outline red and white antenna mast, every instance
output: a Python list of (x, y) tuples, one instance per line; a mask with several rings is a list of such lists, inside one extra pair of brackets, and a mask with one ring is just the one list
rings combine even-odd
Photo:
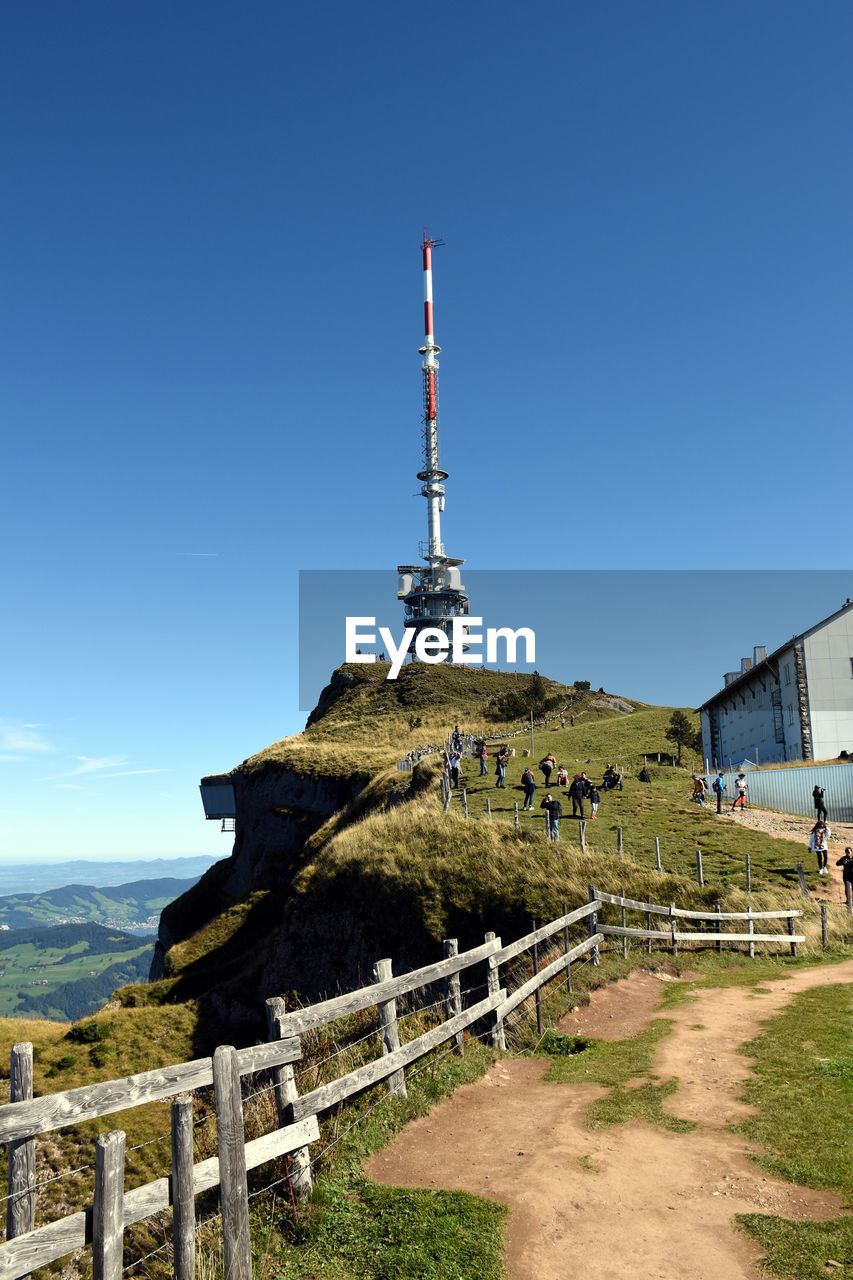
[(446, 472), (439, 465), (438, 432), (438, 355), (442, 349), (435, 343), (432, 274), (432, 250), (445, 241), (428, 237), (425, 228), (421, 247), (423, 264), (425, 341), (419, 352), (422, 357), (423, 387), (423, 469), (417, 473), (422, 486), (420, 491), (428, 503), (428, 540), (420, 547), (425, 566), (399, 565), (398, 599), (404, 600), (407, 624), (415, 627), (416, 631), (431, 629), (451, 634), (453, 618), (469, 613), (469, 601), (462, 584), (460, 567), (465, 561), (447, 556), (442, 542), (440, 520), (444, 505)]
[(432, 249), (444, 244), (444, 240), (428, 238), (425, 227), (422, 244), (424, 291), (424, 311), (425, 341), (419, 352), (424, 358), (422, 365), (424, 388), (423, 394), (424, 404), (424, 470), (418, 473), (418, 479), (423, 482), (422, 493), (428, 502), (428, 541), (426, 559), (444, 556), (444, 548), (441, 541), (440, 518), (445, 491), (443, 482), (449, 475), (439, 467), (438, 442), (438, 377), (439, 363), (436, 357), (442, 348), (435, 344), (432, 277)]

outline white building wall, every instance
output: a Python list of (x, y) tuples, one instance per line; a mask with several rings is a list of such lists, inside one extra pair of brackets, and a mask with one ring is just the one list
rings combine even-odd
[(837, 757), (842, 749), (853, 752), (853, 608), (804, 639), (803, 644), (813, 742), (814, 758), (818, 760)]

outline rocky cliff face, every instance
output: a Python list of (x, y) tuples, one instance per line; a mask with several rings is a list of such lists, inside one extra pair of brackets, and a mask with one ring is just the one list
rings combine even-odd
[(366, 781), (360, 774), (345, 778), (299, 775), (294, 770), (272, 763), (248, 772), (241, 766), (228, 775), (234, 786), (236, 805), (235, 840), (231, 856), (213, 866), (191, 890), (163, 909), (150, 975), (152, 981), (163, 978), (165, 955), (171, 947), (184, 940), (254, 890), (266, 887), (282, 890), (287, 888), (303, 862), (305, 840), (334, 814), (357, 798)]

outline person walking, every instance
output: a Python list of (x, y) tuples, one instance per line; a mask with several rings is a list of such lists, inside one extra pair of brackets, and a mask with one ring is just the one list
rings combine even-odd
[(461, 758), (458, 752), (454, 751), (450, 758), (450, 762), (451, 784), (453, 788), (458, 787), (459, 783)]
[(559, 842), (559, 821), (562, 816), (562, 808), (559, 800), (555, 800), (549, 792), (540, 804), (540, 808), (545, 809), (549, 817), (549, 831), (551, 840), (555, 842)]
[(746, 798), (748, 787), (744, 773), (739, 773), (735, 781), (736, 795), (731, 807), (732, 812), (739, 803), (742, 810), (745, 808)]
[(722, 810), (722, 798), (725, 792), (725, 783), (722, 772), (719, 772), (713, 783), (712, 788), (716, 796), (716, 810), (717, 814), (721, 814)]
[(835, 865), (842, 867), (842, 872), (843, 882), (845, 886), (845, 894), (847, 894), (846, 886), (849, 885), (853, 886), (853, 849), (846, 847), (843, 857), (837, 861)]
[(539, 763), (539, 769), (543, 774), (546, 787), (549, 785), (551, 773), (556, 763), (555, 759), (552, 755), (548, 754)]
[(693, 776), (693, 799), (702, 807), (704, 807), (705, 800), (706, 784), (704, 779), (698, 776)]
[(809, 842), (809, 849), (817, 855), (818, 875), (829, 875), (828, 862), (828, 838), (830, 833), (828, 828), (824, 822), (819, 820), (815, 824), (810, 833)]
[(528, 764), (521, 777), (521, 782), (524, 789), (524, 802), (522, 810), (533, 810), (533, 800), (536, 788), (536, 780), (533, 772)]
[(562, 713), (560, 718), (561, 724), (561, 729), (565, 729), (565, 717)]
[(576, 774), (569, 788), (569, 795), (572, 800), (572, 817), (577, 816), (578, 812), (581, 820), (584, 820), (584, 800), (585, 794), (584, 785), (581, 776)]
[(479, 751), (480, 771), (480, 777), (488, 774), (487, 764), (488, 758), (488, 749), (484, 741)]
[(815, 811), (816, 821), (826, 821), (828, 814), (825, 802), (825, 790), (816, 784), (813, 789), (813, 800)]
[(596, 818), (598, 808), (600, 801), (600, 793), (597, 787), (593, 783), (590, 788), (589, 795), (591, 807), (591, 818)]
[(496, 771), (497, 777), (496, 788), (506, 788), (506, 767), (508, 756), (508, 749), (503, 745), (499, 750), (496, 757)]

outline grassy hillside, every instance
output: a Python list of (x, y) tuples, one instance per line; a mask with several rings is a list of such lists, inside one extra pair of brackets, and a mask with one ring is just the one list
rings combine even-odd
[(167, 904), (187, 891), (199, 878), (165, 878), (142, 880), (105, 888), (81, 884), (71, 884), (38, 893), (23, 893), (0, 896), (0, 925), (13, 929), (90, 921), (116, 928), (147, 926), (153, 932), (156, 928), (158, 915)]
[[(490, 704), (520, 686), (514, 673), (436, 665), (413, 664), (402, 668), (396, 681), (386, 680), (390, 665), (377, 663), (370, 665), (347, 664), (338, 669), (319, 704), (323, 714), (313, 713), (305, 732), (275, 743), (244, 762), (243, 769), (250, 772), (270, 763), (283, 763), (303, 772), (333, 776), (359, 770), (368, 776), (393, 763), (417, 744), (440, 743), (457, 722), (469, 731), (494, 733), (507, 726)], [(585, 715), (591, 695), (578, 695), (572, 687), (549, 681), (550, 692), (564, 696), (567, 703), (575, 697), (577, 716)]]
[[(414, 745), (440, 742), (457, 721), (465, 731), (496, 733), (503, 727), (492, 703), (517, 685), (513, 675), (445, 667), (406, 667), (396, 683), (384, 682), (385, 668), (342, 667), (305, 732), (260, 751), (241, 767), (249, 775), (282, 767), (317, 778), (362, 778), (366, 785), (357, 799), (280, 856), (280, 875), (254, 884), (242, 899), (205, 916), (167, 952), (162, 981), (123, 986), (105, 1009), (70, 1028), (38, 1022), (0, 1021), (0, 1037), (8, 1044), (30, 1038), (36, 1046), (36, 1091), (41, 1093), (199, 1057), (224, 1041), (241, 1045), (263, 1037), (263, 997), (311, 998), (321, 970), (328, 992), (364, 980), (377, 956), (393, 956), (396, 970), (438, 958), (443, 937), (456, 937), (464, 950), (492, 929), (508, 941), (563, 908), (586, 900), (589, 884), (691, 907), (744, 908), (743, 856), (749, 850), (753, 867), (753, 907), (801, 906), (791, 879), (801, 846), (733, 826), (690, 802), (690, 770), (657, 763), (657, 752), (670, 759), (665, 732), (672, 709), (605, 699), (553, 684), (550, 691), (572, 705), (575, 724), (535, 730), (533, 762), (549, 750), (570, 770), (599, 777), (609, 761), (625, 774), (624, 791), (603, 796), (599, 819), (587, 824), (587, 852), (580, 851), (576, 825), (566, 816), (559, 846), (546, 841), (541, 811), (523, 815), (518, 834), (511, 820), (529, 737), (507, 738), (517, 753), (509, 765), (507, 790), (496, 791), (494, 772), (480, 780), (475, 761), (463, 765), (470, 815), (466, 821), (458, 792), (444, 815), (439, 799), (440, 756), (429, 756), (410, 774), (396, 772), (396, 761)], [(164, 1172), (168, 1159), (168, 1107), (158, 1104), (121, 1116), (132, 1152), (128, 1186)], [(88, 1164), (97, 1124), (76, 1127), (39, 1149), (45, 1170)], [(579, 965), (578, 988), (623, 971), (635, 962), (613, 947), (598, 970)], [(44, 1192), (46, 1206), (77, 1203), (85, 1190), (61, 1180)], [(818, 954), (820, 921), (817, 905), (806, 903), (804, 925), (812, 958)], [(320, 1060), (335, 1051), (335, 1028), (305, 1050)], [(695, 847), (703, 848), (707, 884), (700, 889), (695, 876)], [(651, 761), (652, 784), (636, 778), (645, 753)], [(659, 840), (665, 874), (659, 876), (654, 863), (654, 836)], [(830, 929), (835, 951), (846, 926), (832, 919)], [(207, 876), (216, 885), (230, 872), (225, 862)], [(200, 1124), (198, 1156), (213, 1150)], [(623, 828), (624, 856), (616, 854), (616, 828)], [(487, 797), (492, 805), (492, 822), (484, 816)], [(604, 918), (619, 921), (612, 907)], [(678, 963), (694, 962), (688, 951)]]
[(20, 1015), (65, 1020), (77, 1019), (98, 1008), (116, 987), (146, 977), (153, 949), (153, 940), (106, 929), (96, 924), (75, 924), (36, 929), (0, 931), (0, 1017)]

